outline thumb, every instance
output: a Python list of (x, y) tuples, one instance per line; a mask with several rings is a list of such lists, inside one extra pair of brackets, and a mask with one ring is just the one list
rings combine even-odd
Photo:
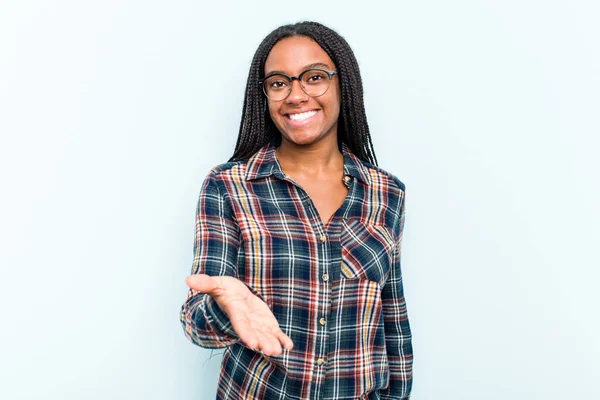
[(205, 274), (194, 274), (186, 277), (186, 283), (190, 288), (195, 290), (199, 292), (208, 294), (212, 296), (214, 294), (222, 288), (218, 283), (217, 280), (210, 276)]

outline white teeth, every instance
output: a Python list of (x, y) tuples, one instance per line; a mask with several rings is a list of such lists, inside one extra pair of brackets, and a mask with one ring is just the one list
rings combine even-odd
[(316, 111), (309, 111), (305, 112), (296, 114), (288, 114), (289, 118), (295, 121), (301, 121), (309, 118), (316, 114)]

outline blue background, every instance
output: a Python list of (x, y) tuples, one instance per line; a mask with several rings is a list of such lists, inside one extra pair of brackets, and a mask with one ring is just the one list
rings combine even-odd
[(221, 355), (193, 346), (183, 335), (177, 313), (187, 294), (184, 280), (191, 268), (194, 215), (198, 192), (208, 169), (230, 158), (237, 137), (246, 77), (252, 55), (265, 34), (281, 24), (306, 19), (319, 20), (342, 33), (356, 52), (364, 79), (366, 107), (379, 165), (395, 174), (407, 185), (403, 264), (406, 296), (414, 337), (415, 367), (414, 400), (573, 399), (600, 399), (599, 278), (599, 148), (600, 73), (598, 3), (591, 1), (393, 1), (261, 2), (139, 1), (2, 1), (0, 8), (0, 315), (0, 399), (214, 399)]

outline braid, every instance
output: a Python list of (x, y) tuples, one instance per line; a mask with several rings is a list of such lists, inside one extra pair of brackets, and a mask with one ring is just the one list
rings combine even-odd
[(338, 122), (338, 138), (346, 143), (352, 152), (360, 159), (377, 166), (377, 162), (368, 125), (364, 104), (362, 83), (358, 63), (350, 47), (344, 38), (329, 28), (319, 23), (307, 21), (288, 25), (281, 26), (266, 36), (258, 48), (252, 61), (246, 87), (239, 133), (234, 153), (229, 161), (246, 160), (273, 138), (280, 138), (281, 134), (273, 123), (266, 106), (266, 99), (258, 82), (264, 75), (264, 68), (267, 57), (274, 45), (281, 39), (292, 36), (306, 36), (318, 43), (329, 56), (336, 66), (340, 83), (341, 95), (340, 116)]

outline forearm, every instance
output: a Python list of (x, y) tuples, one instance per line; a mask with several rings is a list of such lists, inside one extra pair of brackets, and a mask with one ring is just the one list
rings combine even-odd
[(402, 304), (390, 305), (386, 313), (384, 305), (384, 314), (386, 314), (385, 328), (390, 378), (388, 389), (380, 391), (380, 396), (382, 400), (403, 400), (409, 398), (412, 390), (413, 374), (413, 360), (412, 337), (406, 313), (406, 309), (404, 301), (402, 296), (400, 303)]
[(394, 399), (399, 400), (409, 399), (412, 390), (413, 374), (413, 360), (412, 337), (404, 294), (401, 266), (401, 256), (402, 240), (405, 216), (405, 203), (403, 198), (399, 212), (400, 216), (396, 246), (393, 253), (392, 266), (390, 274), (382, 292), (382, 308), (390, 377), (388, 388), (380, 393), (382, 399), (390, 400)]
[(387, 389), (379, 391), (380, 397), (381, 400), (404, 400), (409, 399), (412, 391), (412, 385), (413, 381), (412, 372), (412, 352), (409, 344), (404, 346), (406, 353), (399, 357), (391, 358), (389, 360), (389, 370), (390, 372), (389, 385)]
[(226, 347), (239, 341), (239, 338), (233, 329), (228, 317), (220, 308), (216, 302), (210, 296), (190, 290), (188, 298), (181, 308), (180, 317), (185, 336), (193, 343), (201, 347), (208, 348), (221, 348)]
[[(191, 270), (192, 274), (206, 274), (210, 276), (234, 276), (237, 262), (237, 256), (239, 244), (239, 228), (236, 224), (232, 209), (227, 200), (225, 194), (216, 178), (216, 171), (211, 171), (205, 180), (201, 189), (196, 214), (196, 220), (194, 244), (194, 260)], [(185, 334), (191, 342), (199, 346), (209, 348), (220, 348), (229, 346), (239, 340), (227, 316), (210, 296), (190, 289), (187, 298), (180, 311), (180, 320)]]

